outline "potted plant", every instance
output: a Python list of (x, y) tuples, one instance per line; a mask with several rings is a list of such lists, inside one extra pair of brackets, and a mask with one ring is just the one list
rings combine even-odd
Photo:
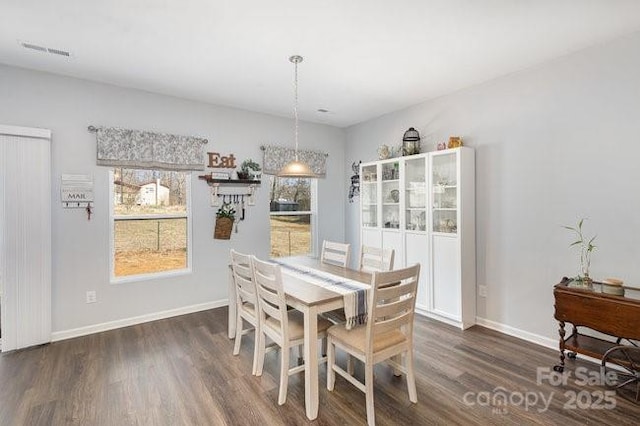
[(587, 288), (592, 288), (592, 279), (590, 278), (589, 271), (591, 260), (591, 256), (596, 247), (594, 243), (596, 236), (589, 238), (585, 237), (583, 231), (583, 224), (585, 219), (581, 217), (576, 227), (564, 226), (564, 228), (569, 230), (576, 235), (577, 239), (568, 247), (578, 247), (580, 255), (580, 272), (577, 277), (573, 278), (573, 282), (580, 286)]
[(214, 239), (220, 239), (229, 240), (231, 235), (232, 230), (236, 212), (231, 203), (224, 203), (218, 210), (216, 214), (216, 220), (214, 234)]
[(260, 176), (261, 166), (256, 162), (251, 159), (246, 159), (248, 160), (243, 161), (241, 165), (241, 170), (237, 172), (239, 179), (258, 179)]

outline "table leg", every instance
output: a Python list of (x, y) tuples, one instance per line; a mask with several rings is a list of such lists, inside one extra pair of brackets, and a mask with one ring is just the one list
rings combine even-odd
[(236, 329), (236, 297), (235, 284), (233, 274), (231, 268), (229, 268), (228, 289), (228, 337), (231, 339), (235, 337)]
[(305, 372), (305, 402), (306, 414), (309, 419), (313, 420), (317, 418), (319, 405), (318, 350), (317, 320), (318, 314), (316, 307), (311, 306), (304, 309), (304, 340)]

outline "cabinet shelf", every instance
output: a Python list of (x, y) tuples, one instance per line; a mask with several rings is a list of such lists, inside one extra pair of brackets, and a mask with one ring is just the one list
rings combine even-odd
[(383, 183), (392, 183), (399, 182), (399, 179), (385, 179), (387, 180), (382, 180)]
[(436, 211), (456, 211), (459, 209), (455, 208), (440, 208), (434, 207), (433, 210)]
[(420, 206), (418, 207), (406, 207), (405, 210), (410, 211), (424, 211), (426, 208), (426, 206)]

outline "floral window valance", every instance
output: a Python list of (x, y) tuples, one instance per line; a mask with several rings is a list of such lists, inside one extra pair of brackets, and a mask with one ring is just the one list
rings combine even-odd
[[(263, 170), (264, 174), (275, 175), (287, 164), (295, 159), (295, 149), (279, 146), (262, 146), (264, 153)], [(325, 152), (306, 150), (298, 150), (298, 157), (299, 160), (309, 165), (312, 171), (319, 177), (326, 177), (326, 161), (328, 154)]]
[(170, 170), (204, 170), (205, 166), (204, 151), (203, 147), (208, 141), (203, 138), (193, 137), (118, 128), (100, 127), (89, 129), (97, 132), (97, 165), (132, 168)]

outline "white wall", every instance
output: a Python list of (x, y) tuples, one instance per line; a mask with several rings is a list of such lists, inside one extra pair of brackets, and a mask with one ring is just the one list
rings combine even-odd
[[(640, 213), (640, 33), (603, 45), (591, 48), (546, 64), (375, 119), (347, 129), (346, 168), (355, 160), (376, 160), (376, 148), (382, 144), (399, 144), (404, 131), (412, 125), (423, 135), (423, 151), (434, 150), (437, 141), (446, 141), (450, 135), (463, 135), (465, 144), (476, 149), (477, 282), (488, 286), (488, 298), (478, 298), (478, 317), (539, 336), (557, 339), (557, 325), (553, 318), (552, 286), (564, 276), (575, 276), (578, 269), (577, 251), (567, 248), (573, 237), (560, 226), (575, 224), (579, 217), (590, 218), (585, 224), (587, 234), (598, 234), (592, 265), (592, 278), (615, 276), (640, 287)], [(359, 243), (357, 204), (347, 205), (347, 239), (356, 247)]]
[[(0, 123), (52, 129), (53, 204), (52, 209), (53, 244), (53, 282), (52, 287), (53, 330), (58, 332), (188, 306), (227, 299), (227, 264), (229, 247), (267, 257), (269, 251), (268, 186), (264, 182), (258, 192), (257, 205), (247, 208), (246, 219), (229, 242), (212, 239), (215, 210), (209, 204), (209, 187), (192, 173), (193, 238), (193, 273), (186, 276), (115, 285), (109, 284), (108, 168), (95, 166), (96, 150), (95, 135), (87, 131), (87, 125), (105, 125), (208, 137), (207, 151), (234, 153), (240, 161), (249, 157), (262, 163), (261, 144), (293, 144), (293, 122), (289, 119), (183, 100), (175, 98), (0, 65)], [(319, 181), (319, 238), (344, 240), (344, 217), (347, 188), (344, 165), (344, 131), (330, 126), (300, 123), (300, 148), (324, 149), (329, 153), (327, 178)], [(95, 210), (90, 222), (83, 210), (64, 210), (60, 204), (60, 177), (62, 173), (93, 174), (95, 185)], [(98, 304), (85, 304), (86, 290), (97, 290)]]

